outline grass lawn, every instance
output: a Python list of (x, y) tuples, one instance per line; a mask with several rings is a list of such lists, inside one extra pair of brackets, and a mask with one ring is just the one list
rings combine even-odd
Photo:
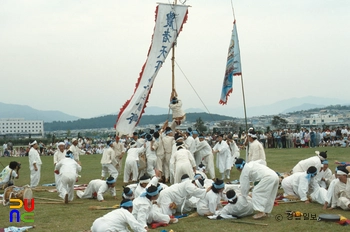
[[(314, 203), (307, 204), (303, 203), (292, 203), (290, 204), (282, 204), (275, 206), (270, 217), (258, 221), (254, 220), (249, 217), (238, 220), (242, 221), (264, 223), (268, 224), (268, 226), (263, 226), (234, 223), (229, 220), (211, 220), (201, 217), (188, 218), (180, 219), (179, 223), (163, 228), (159, 228), (150, 231), (160, 231), (164, 229), (168, 230), (172, 229), (176, 232), (194, 232), (213, 231), (217, 232), (226, 231), (300, 231), (304, 232), (309, 231), (340, 231), (349, 230), (350, 227), (344, 227), (332, 222), (318, 222), (315, 220), (287, 220), (286, 210), (300, 211), (304, 213), (314, 214), (318, 215), (324, 213), (328, 213), (341, 214), (350, 219), (350, 211), (347, 212), (339, 209), (333, 210), (323, 210), (321, 205)], [(9, 207), (0, 206), (0, 227), (17, 226), (22, 226), (35, 224), (36, 228), (31, 231), (83, 231), (89, 229), (95, 219), (109, 212), (105, 210), (89, 210), (89, 206), (112, 206), (121, 202), (122, 174), (120, 174), (116, 185), (118, 199), (114, 200), (109, 194), (104, 195), (106, 202), (100, 203), (95, 200), (84, 199), (84, 200), (75, 198), (74, 202), (82, 204), (38, 204), (44, 200), (38, 200), (34, 210), (35, 218), (35, 223), (9, 223)], [(315, 155), (313, 147), (303, 149), (266, 149), (267, 163), (269, 167), (279, 172), (288, 172), (300, 160)], [(100, 163), (101, 155), (90, 155), (88, 156), (81, 156), (82, 167), (83, 169), (78, 184), (88, 183), (90, 180), (100, 178), (101, 167)], [(29, 183), (29, 178), (28, 157), (20, 157), (18, 158), (0, 158), (0, 162), (4, 165), (8, 165), (10, 161), (15, 160), (22, 163), (22, 168), (20, 171), (20, 178), (15, 182), (18, 187)], [(329, 167), (334, 172), (335, 166), (334, 161), (350, 161), (349, 148), (327, 148), (320, 149), (320, 151), (327, 150), (330, 163)], [(54, 183), (53, 162), (53, 156), (48, 157), (41, 157), (43, 163), (42, 168), (40, 184), (49, 183)], [(60, 200), (57, 193), (41, 192), (34, 192), (34, 196), (49, 198)], [(231, 180), (240, 178), (237, 170), (233, 170), (231, 174)], [(284, 217), (281, 221), (277, 221), (275, 217), (281, 215)], [(245, 156), (245, 151), (241, 151), (241, 157)], [(26, 211), (20, 209), (21, 213)]]

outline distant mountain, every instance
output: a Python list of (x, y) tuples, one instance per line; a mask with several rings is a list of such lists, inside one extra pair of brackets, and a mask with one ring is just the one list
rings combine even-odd
[(286, 114), (285, 113), (295, 112), (298, 111), (314, 109), (315, 108), (322, 108), (327, 106), (325, 105), (321, 105), (305, 103), (305, 104), (300, 105), (295, 107), (290, 107), (292, 108), (287, 109), (280, 113)]
[(200, 113), (205, 112), (205, 111), (199, 108), (189, 108), (184, 111), (187, 113)]
[[(290, 112), (301, 109), (306, 110), (318, 107), (341, 104), (339, 105), (346, 105), (350, 104), (350, 100), (343, 100), (334, 98), (330, 98), (310, 96), (305, 96), (307, 97), (293, 98), (287, 99), (275, 102), (270, 104), (258, 106), (251, 107), (247, 104), (247, 117), (266, 115), (276, 115), (282, 113)], [(222, 115), (232, 115), (233, 117), (237, 117), (244, 118), (244, 113), (243, 106), (237, 107), (232, 109), (226, 106), (212, 106), (207, 108), (209, 108), (210, 112)]]
[(59, 111), (46, 111), (38, 110), (28, 106), (24, 105), (11, 104), (1, 103), (0, 101), (0, 118), (23, 118), (26, 120), (43, 120), (44, 122), (61, 121), (76, 120), (80, 118), (70, 115), (69, 115)]
[[(45, 131), (70, 130), (86, 129), (107, 128), (111, 128), (116, 124), (117, 115), (108, 115), (94, 118), (86, 119), (79, 119), (75, 121), (61, 122), (57, 121), (49, 123), (44, 123)], [(200, 116), (202, 120), (207, 122), (210, 121), (233, 120), (233, 118), (231, 117), (214, 114), (202, 113), (186, 113), (186, 121), (191, 123), (195, 123)], [(169, 119), (167, 114), (160, 115), (143, 115), (140, 121), (139, 125), (160, 124), (164, 122)]]
[(169, 109), (167, 108), (160, 107), (154, 106), (148, 106), (150, 107), (146, 107), (144, 115), (155, 115), (168, 114)]

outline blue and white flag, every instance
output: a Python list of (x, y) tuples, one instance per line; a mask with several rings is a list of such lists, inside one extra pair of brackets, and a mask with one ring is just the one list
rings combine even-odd
[(226, 69), (223, 84), (222, 91), (219, 103), (223, 105), (228, 103), (227, 102), (228, 96), (232, 93), (233, 89), (233, 76), (237, 75), (241, 75), (241, 65), (240, 52), (238, 38), (237, 30), (236, 25), (234, 20), (230, 46), (229, 45), (228, 55)]
[(117, 135), (131, 135), (141, 118), (145, 108), (155, 79), (158, 73), (170, 51), (187, 19), (188, 10), (188, 6), (184, 5), (163, 4), (159, 4), (156, 9), (156, 23), (152, 40), (147, 59), (142, 68), (139, 78), (138, 78), (134, 92), (130, 99), (123, 105), (118, 115), (118, 118), (115, 126)]

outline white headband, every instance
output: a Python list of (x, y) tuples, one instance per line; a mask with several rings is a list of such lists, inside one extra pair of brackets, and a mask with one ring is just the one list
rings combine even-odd
[(340, 170), (337, 170), (337, 174), (340, 175), (348, 175), (348, 174)]
[(200, 183), (198, 179), (196, 180), (195, 181), (196, 185), (201, 189), (203, 189), (204, 186)]
[(37, 141), (36, 140), (31, 143), (29, 143), (30, 146), (34, 146), (32, 145), (37, 144)]
[(65, 147), (65, 143), (63, 142), (61, 142), (57, 144), (57, 146), (64, 145)]
[(253, 138), (257, 138), (256, 134), (247, 133), (249, 134), (247, 135)]
[(147, 180), (140, 180), (139, 182), (140, 184), (145, 183), (149, 183), (150, 181), (150, 179), (145, 179)]
[(231, 198), (228, 198), (227, 197), (228, 201), (232, 201), (236, 199), (237, 197), (237, 193), (235, 196)]

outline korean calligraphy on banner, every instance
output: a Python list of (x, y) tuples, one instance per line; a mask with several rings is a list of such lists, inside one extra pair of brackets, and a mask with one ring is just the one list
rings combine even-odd
[(117, 122), (115, 126), (117, 135), (131, 135), (141, 118), (147, 103), (150, 92), (157, 74), (169, 53), (181, 30), (183, 25), (186, 21), (188, 12), (188, 6), (184, 5), (159, 4), (156, 9), (156, 24), (154, 29), (154, 33), (147, 59), (138, 78), (134, 92), (132, 96), (122, 107), (118, 115)]

